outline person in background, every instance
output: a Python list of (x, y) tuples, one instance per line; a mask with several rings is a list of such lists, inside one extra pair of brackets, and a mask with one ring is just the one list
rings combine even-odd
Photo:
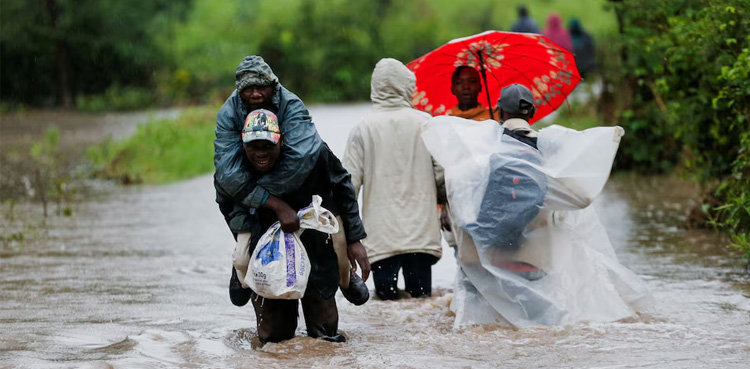
[(440, 226), (436, 210), (438, 192), (436, 174), (436, 167), (420, 136), (422, 125), (430, 118), (429, 114), (414, 109), (411, 102), (416, 85), (416, 76), (399, 60), (384, 58), (377, 63), (372, 74), (371, 85), (371, 98), (374, 108), (351, 132), (347, 142), (343, 165), (352, 175), (352, 182), (357, 193), (362, 189), (363, 195), (362, 211), (364, 224), (368, 231), (368, 238), (363, 241), (372, 265), (376, 296), (383, 300), (395, 300), (401, 297), (397, 288), (398, 272), (403, 270), (405, 289), (412, 297), (431, 297), (432, 269), (441, 256)]
[(596, 53), (594, 41), (590, 34), (585, 31), (577, 18), (572, 18), (569, 24), (569, 29), (572, 41), (573, 49), (577, 67), (580, 75), (583, 77), (596, 69)]
[(479, 94), (482, 90), (482, 85), (479, 73), (476, 69), (468, 66), (458, 66), (454, 71), (451, 78), (451, 91), (457, 100), (457, 104), (448, 111), (446, 114), (474, 120), (484, 120), (491, 119), (490, 110), (478, 102), (478, 98)]
[(512, 25), (511, 30), (512, 32), (527, 33), (540, 33), (539, 28), (537, 22), (530, 18), (528, 14), (528, 10), (526, 6), (522, 4), (518, 6), (517, 10), (518, 14), (518, 20)]
[[(221, 205), (235, 209), (229, 216), (230, 223), (236, 220), (248, 223), (250, 228), (248, 250), (251, 255), (266, 230), (278, 220), (279, 206), (287, 206), (295, 212), (309, 205), (314, 194), (322, 198), (322, 206), (340, 218), (347, 244), (347, 252), (352, 266), (359, 263), (364, 281), (369, 277), (370, 266), (365, 249), (360, 241), (366, 237), (359, 214), (358, 205), (349, 175), (324, 142), (309, 173), (294, 190), (277, 199), (269, 198), (265, 205), (251, 213), (241, 204), (236, 203), (233, 198), (222, 192), (218, 193), (217, 200)], [(334, 296), (339, 284), (338, 260), (330, 235), (309, 228), (300, 235), (300, 241), (305, 247), (311, 266), (308, 284), (301, 301), (308, 336), (335, 342), (344, 342), (347, 338), (338, 332), (338, 312)], [(284, 140), (276, 114), (264, 109), (257, 109), (249, 114), (241, 134), (247, 167), (253, 181), (259, 181), (272, 172), (281, 154)], [(298, 300), (264, 299), (250, 289), (250, 296), (256, 316), (258, 337), (262, 343), (277, 342), (293, 338), (297, 326)], [(235, 264), (238, 274), (244, 275), (248, 272), (246, 264), (243, 268)]]
[(547, 22), (547, 26), (544, 30), (542, 34), (559, 46), (569, 51), (573, 52), (573, 47), (570, 35), (567, 30), (563, 27), (561, 17), (556, 13), (551, 13), (548, 18)]

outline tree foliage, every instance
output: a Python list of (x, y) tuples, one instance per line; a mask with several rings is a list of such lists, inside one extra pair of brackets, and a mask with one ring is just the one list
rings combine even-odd
[(721, 205), (708, 210), (714, 224), (733, 232), (736, 244), (750, 257), (750, 243), (747, 236), (750, 225), (750, 155), (750, 79), (748, 75), (750, 68), (750, 0), (668, 0), (656, 2), (644, 0), (628, 0), (614, 6), (622, 22), (620, 44), (619, 75), (612, 88), (620, 97), (618, 108), (619, 124), (623, 125), (628, 133), (622, 145), (620, 167), (640, 171), (668, 171), (677, 166), (682, 172), (705, 184), (719, 182), (718, 189), (714, 194)]
[[(196, 0), (186, 18), (172, 25), (171, 32), (159, 38), (159, 43), (177, 65), (160, 70), (157, 75), (159, 94), (179, 98), (193, 98), (209, 101), (227, 97), (233, 86), (233, 72), (245, 55), (260, 54), (267, 60), (284, 85), (308, 102), (335, 102), (368, 100), (371, 70), (380, 58), (393, 57), (406, 63), (450, 40), (490, 29), (509, 29), (516, 16), (516, 3), (487, 0), (472, 0), (459, 2), (448, 0), (395, 1), (391, 0), (351, 1), (337, 0), (288, 0), (228, 1)], [(542, 24), (550, 11), (556, 10), (565, 17), (578, 16), (590, 30), (601, 32), (614, 31), (614, 18), (603, 10), (605, 0), (582, 0), (573, 4), (560, 0), (529, 0), (530, 13)]]
[(168, 14), (170, 18), (179, 17), (184, 11), (188, 1), (150, 0), (117, 1), (113, 0), (4, 0), (0, 20), (0, 53), (2, 57), (0, 68), (1, 98), (6, 101), (17, 101), (34, 104), (49, 104), (50, 97), (55, 97), (57, 105), (72, 106), (77, 95), (99, 93), (114, 85), (147, 87), (151, 85), (153, 71), (157, 66), (169, 63), (164, 54), (153, 42), (153, 35), (161, 33), (163, 24), (154, 21), (160, 15)]

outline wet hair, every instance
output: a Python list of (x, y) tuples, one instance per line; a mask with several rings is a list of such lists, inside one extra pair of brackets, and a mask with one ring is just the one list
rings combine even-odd
[(458, 66), (454, 71), (451, 77), (451, 82), (457, 78), (459, 77), (461, 72), (466, 69), (470, 69), (475, 71), (477, 70), (469, 66), (463, 65), (462, 66)]

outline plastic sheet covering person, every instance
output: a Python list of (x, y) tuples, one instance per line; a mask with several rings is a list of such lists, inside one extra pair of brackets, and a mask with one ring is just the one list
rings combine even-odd
[[(504, 128), (494, 121), (475, 122), (455, 117), (440, 116), (427, 121), (423, 139), (429, 151), (445, 169), (446, 188), (458, 247), (459, 268), (456, 277), (455, 295), (451, 308), (456, 313), (455, 328), (478, 324), (497, 324), (521, 327), (533, 325), (560, 325), (588, 321), (613, 321), (632, 316), (650, 306), (653, 299), (641, 279), (619, 263), (604, 229), (590, 205), (606, 183), (623, 130), (619, 127), (599, 127), (580, 132), (557, 126), (548, 127), (538, 132), (537, 145), (542, 165), (518, 152), (530, 150), (528, 145), (503, 132)], [(509, 161), (529, 175), (519, 175), (526, 180), (539, 179), (530, 187), (546, 188), (543, 204), (518, 238), (522, 244), (516, 247), (504, 248), (486, 230), (495, 226), (499, 235), (514, 231), (513, 227), (518, 227), (517, 213), (509, 214), (505, 223), (502, 219), (482, 219), (486, 204), (485, 191), (502, 186), (511, 188), (498, 192), (499, 201), (514, 202), (513, 186), (524, 186), (509, 176), (505, 183), (495, 183), (492, 176), (502, 172)], [(536, 266), (542, 272), (530, 275), (507, 269), (507, 264)], [(534, 206), (532, 200), (518, 205), (519, 209)]]

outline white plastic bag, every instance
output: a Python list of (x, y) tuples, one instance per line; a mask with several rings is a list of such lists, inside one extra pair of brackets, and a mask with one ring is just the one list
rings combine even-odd
[(308, 256), (299, 236), (307, 229), (312, 229), (331, 234), (338, 232), (339, 227), (336, 218), (332, 213), (321, 206), (322, 200), (320, 196), (314, 195), (311, 205), (298, 211), (298, 215), (300, 219), (300, 230), (293, 233), (282, 232), (279, 221), (273, 224), (260, 239), (250, 259), (248, 273), (245, 278), (245, 283), (260, 296), (271, 299), (299, 299), (304, 295), (309, 277), (311, 266)]

